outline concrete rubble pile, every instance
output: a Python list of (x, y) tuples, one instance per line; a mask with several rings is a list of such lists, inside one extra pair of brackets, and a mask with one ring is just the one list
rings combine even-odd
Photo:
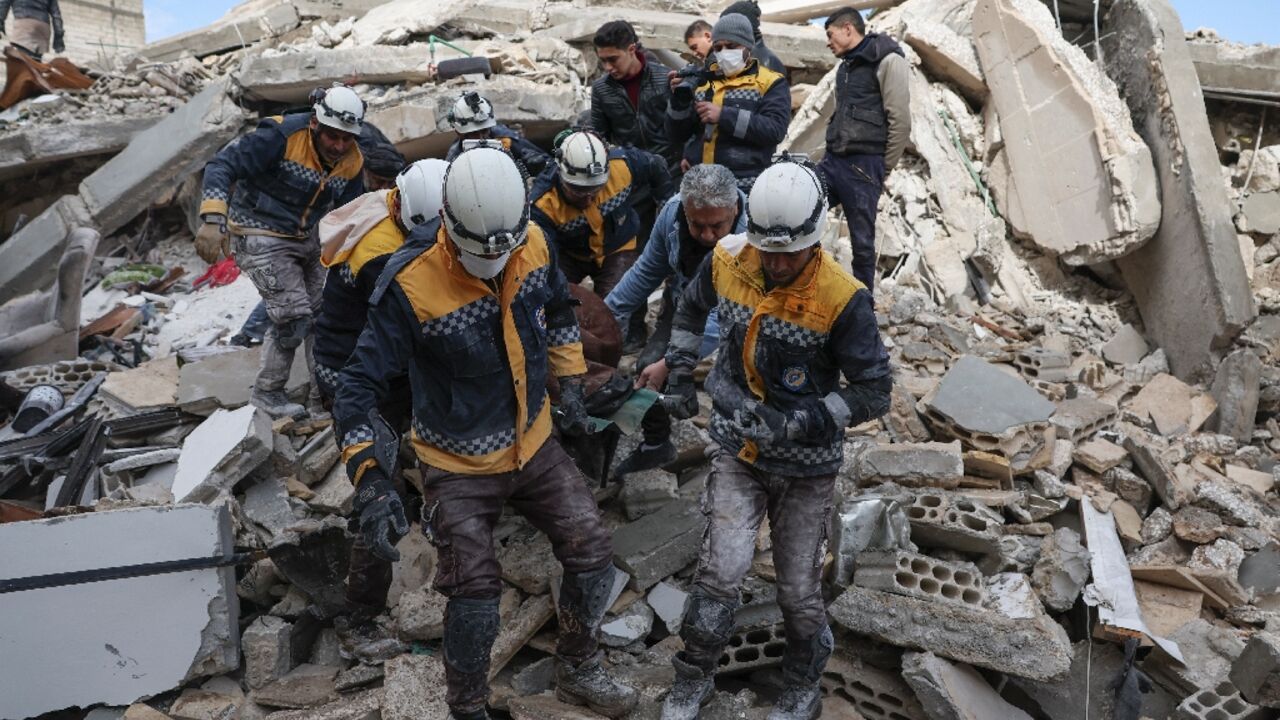
[[(902, 40), (912, 67), (912, 148), (888, 181), (877, 224), (883, 281), (876, 289), (877, 320), (896, 372), (890, 413), (848, 431), (830, 528), (825, 590), (838, 647), (825, 673), (826, 718), (1254, 718), (1280, 707), (1280, 131), (1260, 126), (1262, 101), (1279, 92), (1275, 49), (1239, 49), (1202, 30), (1187, 38), (1166, 0), (1114, 0), (1101, 19), (1101, 59), (1084, 12), (1063, 0), (1061, 29), (1048, 6), (1029, 0), (911, 0), (875, 12), (870, 26)], [(284, 2), (252, 0), (212, 27), (154, 45), (97, 72), (93, 90), (26, 100), (0, 121), (0, 161), (0, 239), (0, 282), (0, 410), (12, 414), (28, 389), (50, 383), (64, 395), (68, 410), (25, 433), (0, 425), (0, 549), (0, 580), (211, 556), (227, 562), (166, 574), (0, 593), (0, 646), (6, 680), (30, 691), (0, 694), (0, 718), (269, 719), (443, 718), (443, 597), (430, 586), (438, 556), (416, 526), (401, 542), (378, 648), (356, 648), (339, 629), (353, 495), (329, 422), (273, 421), (247, 403), (259, 352), (225, 343), (259, 299), (248, 279), (197, 289), (189, 220), (202, 164), (258, 118), (304, 103), (311, 88), (354, 78), (375, 122), (410, 159), (442, 155), (454, 137), (444, 116), (461, 90), (482, 90), (505, 121), (543, 145), (587, 109), (594, 28), (612, 17), (630, 18), (651, 49), (680, 50), (684, 25), (719, 8), (695, 3), (645, 10), (568, 2)], [(622, 572), (601, 633), (609, 663), (644, 699), (632, 717), (657, 720), (706, 523), (699, 504), (709, 477), (707, 414), (675, 425), (679, 461), (596, 491)], [(558, 569), (546, 538), (511, 514), (494, 530), (504, 583), (490, 707), (515, 720), (594, 720), (598, 715), (556, 701), (552, 688)], [(783, 633), (768, 529), (762, 530), (714, 697), (701, 717), (763, 719), (782, 682)], [(833, 61), (816, 26), (764, 22), (764, 33), (799, 85), (788, 148), (819, 154), (834, 95)], [(489, 72), (442, 79), (438, 63), (470, 54), (489, 59)], [(847, 263), (845, 224), (834, 210), (824, 247)], [(305, 399), (308, 373), (300, 356), (287, 392)]]

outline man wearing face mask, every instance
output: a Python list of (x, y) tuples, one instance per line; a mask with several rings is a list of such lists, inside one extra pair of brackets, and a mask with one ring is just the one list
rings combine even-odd
[[(376, 410), (387, 398), (393, 378), (408, 373), (413, 397), (412, 444), (422, 469), (423, 531), (440, 552), (434, 586), (448, 598), (444, 621), (443, 656), (450, 720), (486, 720), (490, 655), (499, 627), (500, 568), (493, 547), (493, 531), (508, 503), (546, 533), (564, 570), (558, 606), (557, 697), (615, 719), (636, 706), (636, 691), (611, 679), (596, 641), (614, 579), (611, 539), (583, 477), (552, 434), (553, 414), (562, 433), (577, 434), (586, 429), (582, 376), (586, 371), (579, 329), (566, 282), (540, 229), (530, 222), (524, 180), (512, 157), (499, 149), (480, 147), (461, 152), (444, 177), (442, 226), (431, 243), (412, 259), (393, 258), (374, 292), (365, 330), (339, 380), (334, 413), (347, 471), (357, 489), (354, 509), (360, 534), (374, 551), (396, 560), (394, 544), (410, 527), (392, 484), (398, 438), (386, 430)], [(554, 415), (545, 389), (550, 373), (559, 378), (561, 402)]]
[(714, 366), (704, 385), (713, 402), (709, 431), (717, 447), (704, 498), (710, 521), (680, 633), (685, 646), (673, 659), (677, 679), (664, 702), (662, 720), (693, 720), (714, 691), (714, 673), (732, 631), (740, 584), (752, 564), (759, 525), (768, 516), (786, 641), (782, 664), (784, 688), (768, 720), (813, 720), (821, 715), (820, 678), (834, 643), (821, 593), (825, 531), (834, 501), (835, 476), (843, 461), (844, 428), (883, 415), (889, 407), (892, 382), (887, 353), (881, 341), (869, 292), (826, 254), (818, 243), (825, 228), (827, 206), (824, 189), (813, 167), (785, 159), (761, 173), (749, 196), (746, 234), (723, 238), (689, 283), (676, 313), (667, 363), (671, 367), (667, 394), (684, 399), (672, 409), (685, 416), (697, 411), (692, 374), (708, 312), (717, 307), (723, 340)]
[(679, 86), (688, 81), (672, 72), (670, 77), (673, 91), (666, 118), (668, 134), (673, 143), (684, 148), (682, 164), (683, 169), (702, 163), (717, 163), (730, 169), (744, 189), (749, 188), (754, 178), (768, 166), (778, 144), (784, 139), (791, 116), (790, 86), (783, 75), (762, 65), (751, 53), (755, 40), (750, 20), (741, 14), (727, 14), (718, 19), (712, 33), (713, 77), (693, 90), (691, 99)]
[[(320, 219), (334, 208), (354, 200), (364, 192), (362, 155), (357, 145), (366, 107), (354, 90), (338, 84), (319, 95), (312, 112), (262, 119), (256, 131), (221, 150), (205, 169), (200, 214), (204, 222), (195, 239), (197, 254), (210, 265), (234, 251), (236, 263), (250, 278), (263, 298), (271, 325), (264, 338), (260, 369), (249, 401), (275, 418), (304, 415), (308, 410), (288, 399), (285, 389), (297, 349), (302, 345), (311, 368), (314, 316), (320, 305), (325, 273), (320, 261), (320, 246), (313, 233)], [(320, 414), (319, 392), (313, 381), (310, 408)]]
[(665, 161), (660, 157), (636, 148), (609, 148), (591, 131), (576, 131), (564, 138), (556, 152), (556, 162), (534, 181), (530, 194), (532, 201), (531, 217), (541, 228), (549, 243), (557, 249), (562, 270), (569, 281), (576, 284), (591, 276), (596, 294), (603, 298), (615, 287), (638, 257), (637, 241), (641, 218), (632, 204), (640, 194), (662, 203), (674, 193)]
[(767, 47), (760, 28), (761, 16), (761, 8), (756, 0), (739, 0), (729, 5), (721, 12), (721, 16), (732, 14), (740, 14), (748, 18), (751, 23), (755, 42), (752, 48), (752, 55), (756, 58), (766, 67), (786, 76), (787, 70), (780, 58)]

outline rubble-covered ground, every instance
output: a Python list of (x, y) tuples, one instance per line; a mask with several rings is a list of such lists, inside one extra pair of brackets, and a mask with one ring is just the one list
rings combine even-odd
[[(912, 148), (888, 180), (877, 223), (882, 281), (876, 288), (877, 319), (895, 366), (894, 405), (887, 416), (848, 431), (823, 585), (838, 646), (825, 675), (825, 719), (1260, 718), (1280, 707), (1280, 231), (1280, 129), (1264, 110), (1280, 91), (1280, 49), (1232, 44), (1203, 29), (1186, 35), (1165, 0), (1104, 1), (1096, 43), (1091, 4), (1021, 0), (909, 0), (873, 14), (872, 28), (899, 38), (912, 65)], [(10, 416), (31, 386), (53, 383), (74, 411), (27, 434), (0, 428), (0, 718), (443, 719), (442, 598), (429, 584), (438, 558), (417, 528), (403, 541), (378, 642), (363, 642), (340, 619), (352, 490), (327, 423), (274, 422), (247, 404), (258, 351), (226, 344), (259, 299), (247, 277), (208, 277), (190, 242), (201, 166), (258, 117), (304, 104), (310, 88), (350, 80), (370, 103), (369, 116), (410, 159), (442, 155), (452, 139), (446, 108), (463, 88), (480, 88), (508, 122), (543, 144), (587, 110), (594, 28), (609, 18), (631, 18), (650, 50), (677, 51), (694, 15), (715, 16), (719, 3), (665, 2), (645, 9), (553, 0), (337, 0), (327, 3), (249, 0), (217, 24), (90, 68), (92, 89), (33, 98), (0, 115), (0, 382), (0, 417)], [(706, 415), (677, 424), (678, 462), (597, 491), (624, 578), (601, 633), (610, 664), (645, 700), (631, 717), (657, 719), (704, 526), (698, 504), (708, 477)], [(506, 585), (492, 667), (494, 713), (519, 720), (580, 720), (599, 716), (558, 703), (551, 689), (558, 570), (546, 539), (512, 513), (495, 530)], [(767, 527), (763, 530), (707, 718), (764, 718), (781, 682), (782, 634)], [(795, 112), (787, 146), (820, 153), (835, 86), (821, 28), (768, 22), (764, 35), (792, 72)], [(5, 581), (57, 573), (254, 552), (239, 564), (6, 593)], [(436, 65), (468, 53), (491, 58), (492, 75), (441, 79)], [(848, 262), (844, 220), (833, 210), (824, 247)], [(289, 392), (304, 397), (307, 381), (300, 361)]]

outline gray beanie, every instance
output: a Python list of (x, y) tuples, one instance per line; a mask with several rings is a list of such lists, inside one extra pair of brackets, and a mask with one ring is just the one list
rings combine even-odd
[(712, 42), (727, 41), (749, 48), (755, 46), (754, 32), (750, 20), (744, 15), (734, 13), (721, 16), (715, 24), (712, 33)]

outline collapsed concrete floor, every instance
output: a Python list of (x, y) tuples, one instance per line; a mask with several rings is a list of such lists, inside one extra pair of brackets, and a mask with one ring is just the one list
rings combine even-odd
[[(871, 27), (903, 40), (912, 68), (912, 146), (889, 180), (877, 222), (881, 272), (876, 314), (895, 367), (894, 405), (885, 418), (848, 430), (823, 586), (839, 648), (824, 677), (825, 718), (1257, 718), (1280, 705), (1280, 497), (1280, 137), (1261, 109), (1277, 90), (1274, 49), (1237, 47), (1204, 30), (1186, 37), (1166, 0), (1104, 2), (1100, 63), (1088, 12), (1064, 0), (1060, 29), (1048, 5), (1029, 0), (909, 0), (876, 12)], [(630, 18), (652, 50), (680, 50), (686, 24), (720, 9), (693, 2), (661, 11), (562, 2), (249, 1), (220, 23), (91, 70), (93, 89), (32, 99), (0, 116), (0, 404), (9, 413), (33, 385), (53, 383), (77, 411), (26, 436), (0, 428), (0, 548), (24, 547), (22, 555), (0, 551), (0, 579), (253, 550), (268, 555), (247, 565), (0, 595), (0, 657), (19, 661), (33, 692), (0, 693), (0, 718), (444, 718), (440, 652), (444, 599), (429, 586), (438, 558), (416, 528), (400, 545), (380, 653), (355, 648), (332, 622), (353, 493), (326, 423), (274, 423), (246, 404), (258, 352), (226, 345), (259, 298), (245, 276), (219, 287), (192, 287), (205, 267), (191, 249), (193, 202), (204, 162), (257, 118), (301, 102), (310, 88), (357, 75), (374, 121), (410, 159), (442, 155), (453, 137), (445, 116), (458, 92), (475, 87), (492, 99), (502, 119), (543, 145), (587, 110), (594, 28), (609, 18)], [(697, 507), (708, 477), (705, 413), (676, 427), (680, 461), (596, 492), (624, 575), (601, 633), (609, 662), (645, 699), (632, 718), (658, 718), (704, 525)], [(510, 515), (494, 533), (503, 567), (502, 633), (494, 649), (492, 706), (499, 717), (545, 720), (598, 718), (557, 702), (550, 690), (558, 571), (545, 537)], [(768, 533), (763, 531), (707, 718), (764, 718), (779, 687), (783, 640)], [(787, 145), (818, 154), (835, 84), (819, 27), (765, 22), (764, 33), (793, 74), (795, 113)], [(491, 58), (492, 75), (437, 80), (429, 65), (468, 52)], [(327, 583), (296, 573), (289, 559), (305, 552), (336, 559)], [(833, 211), (824, 247), (847, 264), (845, 222)], [(68, 612), (101, 602), (111, 613), (67, 623)], [(299, 399), (308, 391), (300, 362), (288, 391)], [(1140, 673), (1152, 679), (1151, 692), (1134, 696)]]

